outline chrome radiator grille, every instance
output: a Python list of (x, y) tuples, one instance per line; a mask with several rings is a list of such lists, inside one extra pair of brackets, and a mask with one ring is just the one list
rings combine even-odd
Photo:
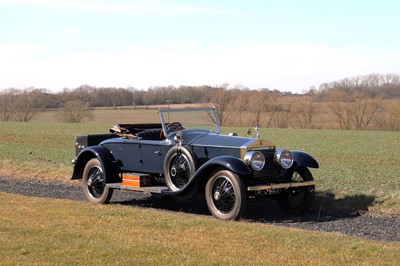
[(252, 175), (257, 178), (271, 178), (275, 177), (275, 165), (274, 161), (275, 149), (264, 149), (262, 150), (258, 150), (264, 155), (265, 159), (265, 163), (264, 167), (261, 171), (252, 173), (254, 174)]

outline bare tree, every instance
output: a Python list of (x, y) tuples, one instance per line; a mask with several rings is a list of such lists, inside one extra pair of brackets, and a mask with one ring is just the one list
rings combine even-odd
[(357, 100), (353, 103), (349, 103), (347, 108), (350, 110), (346, 113), (348, 113), (351, 121), (355, 129), (358, 130), (367, 128), (376, 113), (380, 107), (382, 102), (381, 99), (368, 101), (364, 99), (362, 100)]
[(304, 99), (297, 107), (295, 111), (296, 122), (300, 128), (312, 128), (313, 126), (313, 119), (320, 111), (315, 102), (314, 102), (310, 99)]
[(378, 113), (374, 123), (381, 130), (399, 131), (400, 129), (400, 102), (389, 104), (385, 106), (382, 106), (382, 110), (380, 110), (379, 115), (378, 117)]
[(349, 102), (336, 102), (332, 103), (329, 107), (331, 112), (336, 118), (339, 124), (341, 129), (347, 129), (345, 130), (354, 129), (359, 130), (367, 128), (382, 104), (382, 99), (364, 99), (367, 97), (363, 94), (355, 93), (348, 98)]
[(219, 120), (221, 127), (225, 123), (229, 115), (230, 114), (229, 109), (231, 102), (231, 96), (228, 90), (227, 91), (228, 84), (224, 84), (222, 85), (214, 88), (213, 94), (212, 101), (214, 105), (217, 109), (217, 114), (220, 121)]
[(293, 107), (292, 103), (288, 103), (288, 104), (282, 106), (282, 110), (278, 111), (280, 112), (275, 112), (273, 118), (272, 118), (276, 127), (281, 128), (288, 128), (290, 124), (290, 121), (293, 115), (292, 108)]
[(382, 75), (373, 73), (368, 75), (351, 77), (341, 80), (328, 83), (324, 83), (320, 85), (319, 99), (329, 99), (331, 94), (340, 91), (346, 95), (350, 95), (357, 92), (362, 93), (368, 98), (375, 98), (379, 96), (383, 98), (396, 98), (400, 97), (400, 74), (390, 74)]
[(234, 119), (233, 123), (236, 125), (241, 126), (248, 126), (249, 124), (247, 112), (249, 107), (249, 100), (250, 94), (248, 90), (243, 91), (238, 89), (235, 89), (231, 91), (232, 102), (232, 106), (231, 107), (233, 111), (234, 115)]
[(0, 121), (7, 121), (11, 120), (12, 115), (11, 114), (11, 104), (13, 95), (8, 92), (5, 92), (0, 94)]
[(251, 114), (252, 114), (253, 118), (253, 125), (251, 126), (258, 126), (258, 127), (262, 126), (263, 118), (265, 117), (265, 113), (267, 110), (268, 97), (265, 93), (258, 91), (253, 91), (250, 97), (248, 109)]
[(340, 127), (340, 129), (344, 129), (348, 130), (351, 129), (351, 122), (348, 111), (349, 111), (349, 109), (345, 107), (346, 103), (340, 102), (333, 102), (329, 104), (329, 109), (332, 115), (334, 116), (338, 123)]
[(398, 103), (392, 107), (391, 108), (389, 112), (388, 122), (389, 128), (390, 130), (394, 130), (399, 131), (400, 129), (400, 103)]
[(41, 102), (43, 102), (39, 99), (44, 99), (43, 94), (37, 93), (41, 90), (30, 88), (22, 90), (12, 88), (6, 90), (0, 94), (0, 121), (8, 121), (12, 119), (18, 122), (27, 122), (31, 120), (36, 114)]
[(15, 95), (14, 99), (11, 106), (11, 112), (14, 119), (18, 122), (28, 122), (36, 115), (37, 111), (37, 107), (35, 107), (35, 104), (34, 99), (27, 89), (19, 93), (19, 95)]
[(74, 100), (66, 103), (62, 109), (60, 110), (59, 117), (62, 121), (66, 122), (75, 123), (80, 123), (84, 121), (84, 119), (88, 119), (92, 118), (92, 113), (88, 106), (88, 104), (83, 102), (83, 101), (78, 100)]

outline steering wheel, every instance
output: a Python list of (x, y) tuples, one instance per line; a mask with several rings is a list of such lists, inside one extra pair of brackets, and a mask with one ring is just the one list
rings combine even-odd
[(181, 123), (177, 122), (173, 122), (171, 123), (166, 126), (166, 130), (168, 134), (172, 132), (184, 129), (184, 128)]

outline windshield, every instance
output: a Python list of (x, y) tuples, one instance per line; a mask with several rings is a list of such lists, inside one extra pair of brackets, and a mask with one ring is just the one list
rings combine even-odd
[(160, 110), (160, 116), (164, 131), (167, 135), (171, 132), (166, 132), (166, 125), (176, 122), (180, 123), (184, 130), (200, 129), (205, 130), (212, 133), (220, 133), (220, 129), (218, 119), (215, 108), (201, 108), (197, 109), (166, 109)]

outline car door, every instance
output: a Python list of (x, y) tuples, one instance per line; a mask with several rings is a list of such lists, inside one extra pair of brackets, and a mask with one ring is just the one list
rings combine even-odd
[(163, 172), (163, 159), (168, 150), (168, 146), (165, 141), (144, 140), (134, 139), (116, 139), (103, 145), (105, 147), (110, 150), (115, 159), (119, 164), (120, 170), (124, 172), (129, 172), (150, 173), (159, 174)]
[(162, 161), (163, 156), (163, 152), (161, 151), (162, 141), (146, 140), (139, 140), (140, 158), (139, 162), (142, 170), (147, 173), (154, 173), (158, 174), (163, 172), (163, 159)]

